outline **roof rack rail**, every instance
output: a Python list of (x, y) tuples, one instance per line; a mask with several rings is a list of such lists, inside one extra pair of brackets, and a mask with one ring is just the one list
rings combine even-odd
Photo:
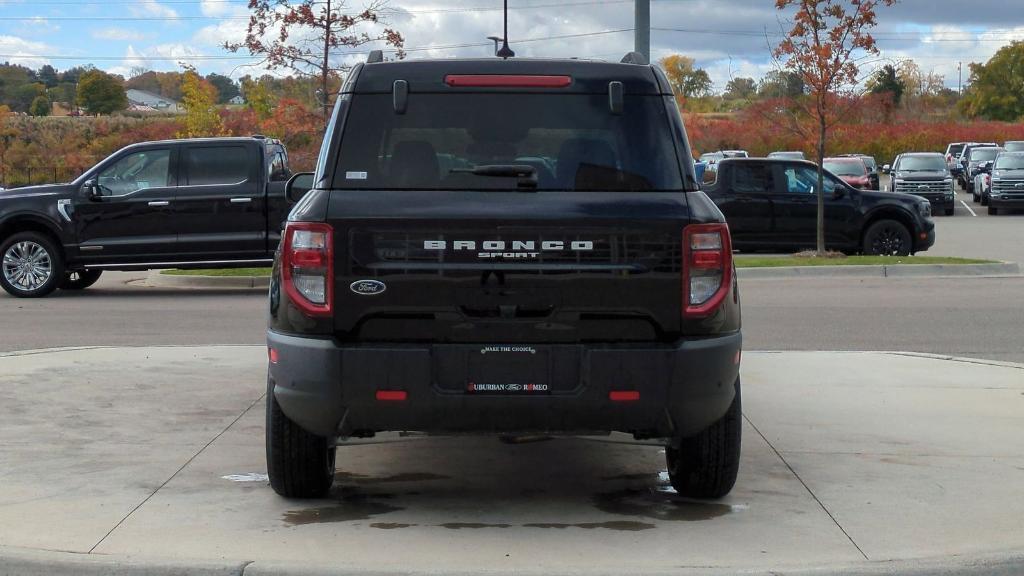
[(641, 54), (638, 52), (632, 51), (629, 52), (622, 58), (620, 62), (626, 64), (648, 65), (649, 63), (647, 59)]
[(254, 134), (250, 136), (255, 139), (266, 139), (266, 136), (262, 134)]
[(374, 50), (370, 51), (366, 63), (379, 63), (384, 61), (383, 55), (383, 51), (378, 49), (379, 50)]

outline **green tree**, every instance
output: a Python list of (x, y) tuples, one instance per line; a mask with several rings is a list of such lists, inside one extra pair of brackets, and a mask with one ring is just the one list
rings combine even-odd
[(897, 70), (892, 64), (887, 64), (876, 71), (869, 79), (866, 84), (869, 91), (874, 94), (887, 94), (891, 95), (893, 104), (898, 107), (906, 89), (905, 81), (898, 76)]
[(217, 136), (223, 134), (224, 130), (223, 122), (216, 107), (217, 97), (217, 91), (215, 87), (204, 79), (193, 69), (187, 69), (183, 76), (182, 89), (182, 103), (186, 111), (184, 130), (179, 133), (179, 137), (193, 138), (198, 137)]
[(247, 77), (242, 79), (242, 90), (247, 106), (254, 111), (260, 121), (265, 120), (271, 116), (275, 105), (275, 99), (270, 92), (268, 85), (268, 76), (255, 81)]
[(800, 74), (795, 72), (783, 70), (771, 70), (763, 77), (758, 84), (758, 96), (764, 98), (783, 98), (794, 99), (803, 96), (806, 91), (806, 86)]
[(120, 78), (106, 73), (102, 71), (93, 69), (88, 71), (81, 75), (78, 84), (76, 102), (90, 114), (107, 114), (127, 108), (128, 102), (124, 86)]
[(1000, 49), (985, 65), (972, 63), (969, 86), (959, 104), (960, 111), (968, 117), (984, 117), (991, 120), (1016, 121), (1024, 117), (1024, 42), (1016, 41)]
[(206, 80), (218, 90), (218, 103), (223, 104), (228, 103), (231, 99), (240, 94), (239, 88), (236, 82), (229, 77), (214, 73), (212, 73), (206, 76)]
[(51, 114), (52, 106), (51, 102), (48, 97), (44, 95), (39, 95), (33, 101), (29, 109), (29, 114), (37, 117), (48, 116)]
[(751, 98), (756, 94), (757, 88), (757, 84), (753, 78), (736, 77), (730, 80), (726, 86), (724, 96), (727, 99), (747, 99)]
[(695, 67), (695, 59), (678, 54), (674, 54), (662, 58), (659, 63), (664, 71), (674, 92), (687, 98), (702, 97), (710, 95), (713, 84), (705, 70)]

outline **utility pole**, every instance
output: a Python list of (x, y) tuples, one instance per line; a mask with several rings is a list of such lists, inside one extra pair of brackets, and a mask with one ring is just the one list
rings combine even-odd
[(650, 62), (650, 0), (635, 0), (635, 51), (641, 54)]
[(962, 96), (962, 62), (958, 62), (958, 96)]

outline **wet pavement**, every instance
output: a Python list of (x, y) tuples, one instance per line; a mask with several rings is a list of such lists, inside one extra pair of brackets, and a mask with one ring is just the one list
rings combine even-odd
[(417, 573), (496, 572), (651, 573), (691, 567), (760, 568), (870, 565), (885, 561), (1024, 550), (1024, 370), (1023, 366), (885, 353), (799, 352), (745, 354), (743, 372), (745, 423), (740, 477), (733, 494), (715, 503), (681, 498), (669, 486), (661, 447), (629, 443), (620, 437), (543, 439), (381, 437), (339, 447), (336, 483), (328, 498), (304, 502), (277, 497), (267, 484), (263, 441), (265, 350), (249, 347), (97, 348), (0, 356), (0, 558), (9, 550), (73, 551), (77, 557), (250, 565), (245, 571), (330, 568)]

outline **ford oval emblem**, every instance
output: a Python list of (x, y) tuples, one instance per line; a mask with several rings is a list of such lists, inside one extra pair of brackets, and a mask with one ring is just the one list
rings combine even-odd
[(375, 280), (358, 280), (350, 284), (350, 289), (355, 293), (361, 295), (375, 295), (383, 293), (386, 289), (386, 286), (383, 282)]

